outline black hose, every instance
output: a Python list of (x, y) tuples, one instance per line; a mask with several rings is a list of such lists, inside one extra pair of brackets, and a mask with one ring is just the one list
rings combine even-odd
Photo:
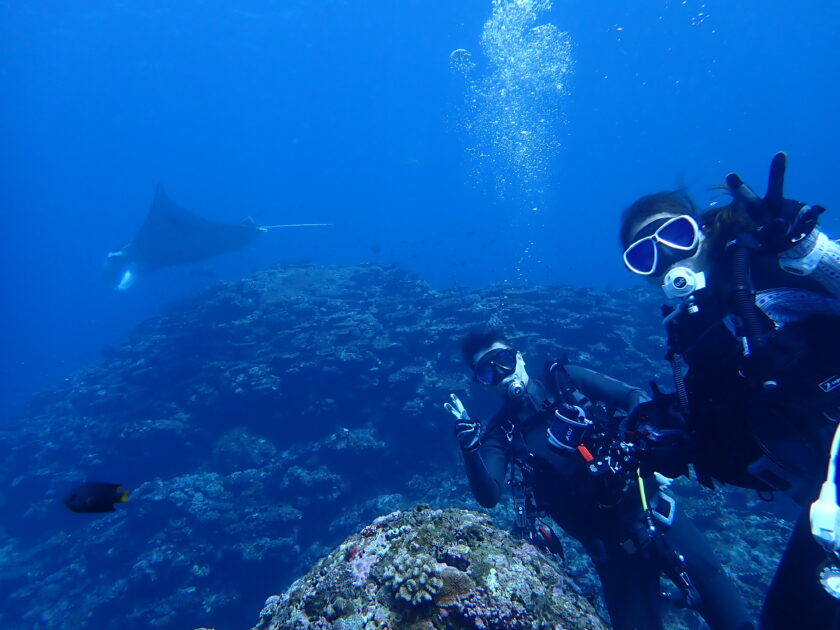
[(755, 301), (754, 295), (748, 279), (750, 258), (750, 248), (736, 243), (734, 255), (734, 278), (735, 282), (734, 299), (737, 312), (741, 319), (745, 336), (747, 341), (745, 356), (751, 355), (761, 345), (761, 327)]
[(689, 415), (689, 400), (684, 376), (682, 370), (682, 366), (675, 347), (675, 330), (677, 319), (683, 312), (685, 308), (685, 302), (676, 309), (672, 309), (665, 317), (663, 321), (666, 329), (668, 351), (664, 358), (670, 363), (680, 406), (680, 410), (684, 415)]
[(675, 383), (676, 390), (680, 404), (681, 411), (687, 415), (689, 412), (689, 404), (686, 383), (682, 371), (682, 367), (677, 357), (673, 356), (670, 360)]

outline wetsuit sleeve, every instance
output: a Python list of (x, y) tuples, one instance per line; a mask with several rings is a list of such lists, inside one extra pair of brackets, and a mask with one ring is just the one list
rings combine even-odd
[[(464, 452), (463, 454), (468, 480), (474, 496), (480, 505), (487, 508), (493, 507), (499, 502), (504, 481), (506, 466), (506, 453), (507, 441), (501, 430), (497, 428), (492, 430), (484, 437), (480, 448), (471, 452)], [(499, 427), (492, 419), (489, 425)]]
[(565, 369), (578, 389), (588, 398), (614, 408), (630, 411), (638, 404), (648, 399), (643, 390), (589, 369), (573, 365), (566, 365)]
[(779, 257), (780, 264), (784, 270), (787, 263), (794, 263), (807, 260), (810, 256), (816, 258), (806, 266), (814, 268), (807, 274), (834, 296), (840, 296), (840, 243), (831, 240), (817, 228), (793, 247), (782, 253)]

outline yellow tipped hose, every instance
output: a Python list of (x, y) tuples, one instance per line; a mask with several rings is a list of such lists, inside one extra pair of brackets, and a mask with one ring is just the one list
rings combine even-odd
[(639, 471), (637, 468), (637, 478), (642, 507), (645, 512), (649, 511), (648, 510), (648, 505), (645, 492), (643, 480), (642, 479)]

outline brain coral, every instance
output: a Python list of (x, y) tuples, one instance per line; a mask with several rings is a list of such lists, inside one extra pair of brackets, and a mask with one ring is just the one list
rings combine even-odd
[(486, 515), (459, 509), (436, 510), (420, 507), (407, 511), (398, 511), (376, 519), (317, 563), (310, 572), (292, 584), (284, 594), (269, 599), (254, 630), (307, 628), (371, 630), (422, 629), (534, 630), (539, 629), (600, 630), (608, 628), (585, 599), (576, 594), (570, 579), (556, 563), (526, 542), (515, 540), (506, 532), (495, 528)]

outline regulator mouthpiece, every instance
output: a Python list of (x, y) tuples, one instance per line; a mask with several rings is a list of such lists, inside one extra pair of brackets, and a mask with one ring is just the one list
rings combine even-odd
[(522, 398), (526, 391), (526, 384), (522, 381), (515, 378), (508, 383), (507, 388), (507, 393), (508, 397), (515, 399)]
[(705, 273), (701, 272), (696, 272), (687, 267), (673, 267), (665, 276), (663, 280), (662, 289), (668, 298), (682, 298), (706, 287)]

